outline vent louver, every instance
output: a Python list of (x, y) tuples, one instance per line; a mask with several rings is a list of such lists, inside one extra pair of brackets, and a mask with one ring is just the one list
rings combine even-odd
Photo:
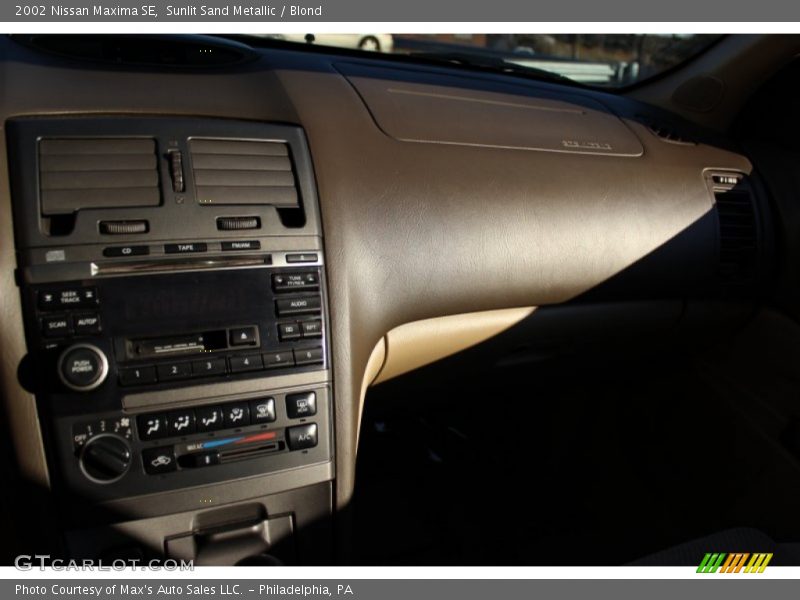
[(124, 138), (106, 139), (78, 138), (60, 139), (42, 139), (39, 143), (39, 167), (41, 211), (44, 216), (68, 215), (82, 209), (157, 206), (160, 202), (159, 177), (157, 167), (156, 145), (153, 139)]
[(716, 174), (711, 177), (719, 224), (720, 264), (720, 274), (725, 284), (738, 285), (752, 283), (757, 274), (759, 243), (757, 219), (752, 191), (745, 177), (739, 174)]
[(298, 194), (288, 146), (281, 142), (258, 140), (228, 140), (192, 138), (189, 143), (197, 202), (204, 205), (271, 205), (282, 209), (299, 207)]

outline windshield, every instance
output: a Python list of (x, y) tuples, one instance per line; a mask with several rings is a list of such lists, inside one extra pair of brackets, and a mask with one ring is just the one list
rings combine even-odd
[(362, 33), (358, 34), (276, 34), (263, 36), (293, 42), (348, 48), (372, 52), (414, 55), (430, 60), (440, 60), (484, 68), (542, 75), (551, 75), (587, 85), (610, 87), (624, 87), (652, 77), (692, 57), (705, 49), (721, 36), (715, 35), (672, 34), (393, 34)]

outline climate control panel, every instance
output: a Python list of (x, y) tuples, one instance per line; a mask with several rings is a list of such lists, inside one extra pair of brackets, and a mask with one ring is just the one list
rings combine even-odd
[[(95, 483), (112, 483), (123, 477), (130, 467), (135, 453), (140, 454), (144, 474), (156, 475), (216, 465), (235, 460), (275, 454), (285, 451), (309, 450), (319, 444), (319, 426), (313, 418), (318, 416), (317, 405), (318, 390), (284, 393), (280, 408), (274, 395), (252, 399), (138, 415), (135, 419), (127, 416), (73, 424), (72, 435), (74, 454), (84, 475)], [(153, 446), (152, 441), (159, 441), (161, 445)], [(275, 426), (279, 421), (286, 426)]]
[(59, 445), (69, 445), (71, 451), (60, 456), (61, 472), (72, 487), (93, 498), (104, 499), (177, 489), (293, 468), (328, 461), (332, 455), (330, 387), (324, 386), (271, 391), (267, 394), (249, 394), (242, 398), (218, 402), (130, 414), (126, 411), (90, 420), (70, 419), (68, 439), (66, 429), (59, 430)]

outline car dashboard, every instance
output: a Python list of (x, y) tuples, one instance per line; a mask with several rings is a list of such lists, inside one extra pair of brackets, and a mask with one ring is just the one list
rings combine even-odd
[[(41, 536), (59, 553), (74, 557), (155, 554), (213, 564), (236, 564), (267, 552), (292, 565), (335, 562), (354, 487), (361, 420), (367, 388), (511, 330), (534, 339), (550, 307), (568, 307), (587, 331), (600, 322), (615, 334), (689, 332), (740, 321), (752, 312), (774, 251), (768, 195), (751, 162), (731, 141), (650, 106), (598, 90), (342, 52), (309, 52), (282, 47), (253, 48), (221, 39), (143, 38), (115, 65), (60, 41), (56, 48), (43, 38), (0, 38), (1, 115), (6, 142), (0, 150), (0, 265), (2, 385), (16, 467), (25, 497), (48, 514)], [(176, 56), (192, 56), (197, 46), (214, 51), (215, 62), (148, 63), (154, 51), (173, 42)], [(499, 428), (508, 416), (489, 406), (486, 425)]]

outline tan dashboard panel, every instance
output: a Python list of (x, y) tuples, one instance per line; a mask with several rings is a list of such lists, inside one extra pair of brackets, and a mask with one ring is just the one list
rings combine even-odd
[[(317, 181), (326, 248), (336, 391), (336, 505), (343, 509), (350, 501), (354, 488), (362, 380), (369, 357), (379, 337), (403, 324), (450, 315), (565, 302), (624, 275), (627, 284), (642, 292), (644, 286), (669, 284), (671, 294), (689, 281), (704, 279), (713, 265), (697, 258), (713, 254), (712, 198), (701, 173), (710, 166), (748, 173), (752, 169), (746, 157), (709, 145), (681, 146), (660, 141), (644, 124), (626, 117), (624, 126), (638, 137), (645, 151), (639, 158), (568, 153), (524, 151), (455, 144), (401, 142), (382, 131), (356, 88), (346, 78), (321, 70), (280, 69), (276, 72), (307, 133)], [(524, 85), (528, 97), (553, 94), (539, 85)], [(448, 116), (440, 110), (424, 117), (427, 122)], [(657, 265), (641, 270), (645, 260), (655, 257)], [(476, 77), (475, 85), (485, 89), (491, 83)], [(417, 77), (430, 84), (430, 72), (420, 72)], [(669, 259), (660, 260), (659, 250), (668, 250)]]
[(388, 332), (385, 337), (385, 356), (383, 367), (371, 383), (377, 384), (435, 362), (478, 344), (510, 328), (533, 313), (535, 307), (523, 307), (453, 315), (408, 323), (395, 328)]
[(403, 81), (403, 70), (379, 69), (343, 64), (336, 67), (342, 70), (360, 94), (381, 129), (395, 139), (410, 142), (419, 142), (567, 153), (635, 157), (642, 156), (643, 146), (623, 122), (599, 103), (589, 99), (562, 94), (556, 98), (540, 93), (536, 96), (528, 95), (530, 91), (506, 85), (507, 93), (474, 89), (474, 83), (454, 76), (440, 77), (437, 85)]

